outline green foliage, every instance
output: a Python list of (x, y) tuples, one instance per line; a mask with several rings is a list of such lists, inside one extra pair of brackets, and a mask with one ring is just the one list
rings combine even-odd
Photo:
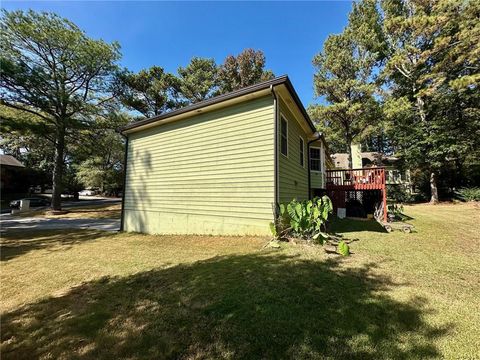
[(252, 49), (246, 49), (237, 56), (228, 56), (219, 68), (213, 59), (193, 57), (187, 66), (178, 68), (178, 76), (165, 72), (163, 68), (156, 66), (141, 71), (137, 73), (133, 73), (125, 69), (117, 74), (116, 89), (116, 95), (123, 105), (132, 110), (137, 111), (146, 117), (152, 117), (183, 106), (205, 100), (215, 95), (233, 91), (274, 77), (273, 72), (264, 69), (265, 63), (265, 57), (262, 51), (256, 51)]
[(359, 141), (371, 127), (375, 126), (381, 116), (380, 108), (376, 95), (379, 89), (375, 71), (380, 59), (379, 51), (383, 52), (383, 48), (381, 35), (380, 16), (376, 9), (375, 1), (364, 1), (359, 3), (354, 3), (354, 7), (349, 19), (350, 23), (341, 34), (330, 35), (326, 40), (322, 51), (314, 57), (313, 61), (316, 71), (314, 78), (315, 92), (317, 96), (323, 96), (328, 105), (319, 105), (310, 107), (309, 112), (319, 125), (320, 130), (327, 130), (328, 135), (334, 140), (334, 146), (336, 150), (343, 146), (350, 153), (350, 146), (354, 140)]
[(470, 188), (464, 188), (458, 189), (455, 193), (456, 197), (464, 201), (480, 201), (480, 187), (474, 187)]
[(414, 198), (404, 186), (400, 185), (387, 185), (387, 193), (388, 199), (393, 201), (397, 203), (406, 203), (414, 201)]
[(52, 124), (57, 120), (68, 118), (70, 122), (74, 122), (73, 115), (95, 107), (101, 99), (99, 92), (106, 91), (116, 62), (120, 57), (118, 43), (108, 44), (101, 40), (90, 39), (73, 23), (52, 13), (37, 13), (31, 10), (27, 12), (19, 11), (2, 11), (0, 36), (2, 53), (0, 59), (2, 71), (1, 84), (2, 88), (1, 99), (2, 103), (13, 108), (18, 108), (35, 114), (46, 122)]
[(216, 65), (214, 59), (209, 59), (197, 57), (193, 57), (187, 67), (178, 67), (178, 90), (182, 97), (186, 99), (190, 103), (194, 103), (205, 100), (214, 95), (218, 84), (218, 70)]
[(274, 222), (272, 222), (268, 225), (270, 226), (270, 230), (274, 239), (276, 239), (278, 236), (277, 228)]
[[(53, 129), (49, 127), (44, 128), (43, 121), (35, 115), (5, 106), (0, 105), (0, 130), (1, 134), (0, 147), (5, 154), (11, 155), (18, 159), (28, 168), (42, 171), (51, 175), (53, 170), (54, 156), (54, 139), (48, 131)], [(33, 185), (40, 185), (41, 183), (30, 184)], [(44, 183), (47, 183), (52, 180), (48, 180)]]
[(337, 252), (343, 256), (348, 256), (350, 255), (350, 251), (349, 246), (345, 241), (340, 241), (337, 247)]
[(0, 66), (2, 73), (0, 80), (0, 104), (33, 115), (31, 121), (18, 120), (15, 117), (5, 120), (12, 130), (29, 130), (31, 134), (43, 137), (52, 142), (54, 148), (52, 205), (54, 209), (61, 209), (62, 180), (65, 170), (65, 151), (71, 140), (76, 138), (79, 130), (87, 129), (95, 119), (90, 114), (101, 113), (110, 99), (108, 95), (111, 86), (116, 63), (120, 57), (118, 43), (109, 44), (101, 40), (94, 40), (90, 38), (72, 22), (52, 13), (37, 13), (31, 10), (27, 12), (19, 11), (2, 11), (0, 33)]
[(164, 69), (158, 66), (152, 66), (151, 68), (142, 70), (137, 73), (133, 73), (127, 70), (117, 73), (116, 90), (117, 96), (121, 103), (129, 109), (137, 111), (145, 117), (152, 117), (176, 108), (180, 106), (177, 100), (177, 84), (175, 76), (164, 71)]
[(261, 50), (245, 49), (238, 56), (229, 55), (220, 67), (218, 71), (219, 91), (221, 93), (226, 93), (248, 86), (253, 85), (259, 82), (270, 79), (274, 77), (273, 73), (269, 70), (265, 70), (265, 55)]
[(70, 160), (69, 167), (71, 167), (77, 182), (81, 184), (82, 189), (87, 188), (98, 188), (103, 194), (112, 195), (116, 195), (122, 188), (123, 184), (123, 180), (125, 148), (125, 141), (121, 135), (115, 130), (127, 124), (129, 117), (125, 114), (111, 110), (113, 111), (107, 117), (98, 119), (95, 123), (95, 127), (81, 132), (75, 147), (71, 147), (70, 152)]
[[(480, 159), (480, 94), (478, 90), (480, 83), (480, 28), (478, 24), (480, 1), (445, 0), (433, 1), (381, 0), (364, 0), (353, 3), (348, 24), (342, 33), (330, 36), (325, 43), (322, 52), (313, 59), (317, 69), (314, 80), (315, 92), (326, 100), (327, 105), (309, 107), (309, 113), (318, 123), (318, 128), (326, 134), (334, 151), (343, 152), (349, 148), (352, 139), (363, 143), (365, 151), (380, 151), (393, 152), (404, 161), (409, 169), (423, 172), (428, 182), (427, 190), (434, 201), (438, 200), (437, 182), (450, 188), (456, 187), (478, 185), (478, 171), (470, 171), (471, 159)], [(453, 167), (456, 175), (448, 184), (442, 184), (442, 177), (448, 169)], [(478, 169), (478, 160), (473, 160), (473, 168)]]
[(394, 220), (404, 220), (405, 218), (403, 205), (394, 203), (393, 204), (389, 204), (387, 205), (387, 209), (389, 217), (391, 216)]
[(298, 201), (295, 199), (287, 204), (281, 204), (279, 208), (279, 214), (280, 224), (287, 228), (279, 232), (285, 235), (291, 233), (291, 235), (303, 238), (317, 241), (322, 243), (329, 237), (326, 233), (326, 223), (333, 210), (333, 206), (331, 201), (326, 195), (321, 198), (317, 197), (311, 200)]
[(434, 2), (418, 2), (385, 0), (381, 2), (383, 11), (383, 26), (388, 52), (381, 74), (389, 88), (385, 98), (385, 116), (390, 125), (388, 133), (398, 154), (403, 157), (411, 168), (421, 169), (432, 179), (431, 184), (432, 201), (438, 201), (437, 188), (437, 177), (452, 158), (460, 165), (470, 153), (479, 154), (479, 140), (478, 133), (480, 129), (479, 114), (480, 58), (478, 54), (480, 50), (478, 18), (480, 3), (476, 1), (441, 0)]
[[(74, 192), (89, 187), (99, 188), (103, 193), (112, 194), (118, 193), (123, 186), (124, 138), (115, 130), (128, 123), (129, 117), (124, 114), (119, 114), (112, 108), (110, 114), (106, 117), (97, 117), (90, 125), (88, 129), (77, 130), (75, 137), (68, 142), (65, 151), (67, 158), (65, 162), (63, 182), (63, 191)], [(54, 152), (53, 139), (38, 136), (28, 127), (22, 128), (19, 123), (28, 121), (32, 122), (37, 121), (34, 115), (0, 105), (0, 118), (9, 118), (10, 121), (17, 120), (17, 131), (9, 127), (9, 121), (1, 122), (2, 135), (0, 146), (4, 153), (12, 155), (19, 159), (30, 169), (35, 170), (36, 178), (30, 179), (29, 185), (40, 185), (51, 184), (51, 175), (54, 165)]]

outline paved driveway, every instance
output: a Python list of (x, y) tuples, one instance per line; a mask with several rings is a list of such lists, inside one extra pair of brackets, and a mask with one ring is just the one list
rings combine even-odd
[[(80, 196), (80, 201), (62, 200), (62, 209), (68, 209), (78, 207), (88, 206), (107, 205), (111, 205), (121, 203), (121, 198), (106, 198), (95, 196)], [(10, 214), (11, 210), (10, 208), (1, 209), (1, 214)], [(45, 208), (33, 208), (33, 210), (40, 210)], [(37, 195), (33, 195), (30, 197), (34, 197)], [(46, 195), (41, 195), (44, 197)]]
[(118, 231), (120, 227), (120, 219), (68, 219), (70, 218), (58, 219), (32, 218), (16, 218), (10, 215), (1, 215), (0, 222), (1, 233), (10, 230), (39, 230), (62, 229), (92, 229), (110, 231)]

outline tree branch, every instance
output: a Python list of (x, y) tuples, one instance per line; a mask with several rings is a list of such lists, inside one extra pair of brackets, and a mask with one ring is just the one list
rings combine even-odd
[(0, 99), (0, 104), (14, 109), (27, 112), (32, 114), (38, 116), (43, 119), (54, 124), (55, 122), (51, 121), (53, 120), (45, 116), (40, 113), (30, 109), (26, 108), (10, 103), (6, 102), (2, 99)]

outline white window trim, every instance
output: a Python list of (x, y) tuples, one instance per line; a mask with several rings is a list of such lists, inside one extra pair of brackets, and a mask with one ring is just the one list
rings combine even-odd
[(315, 170), (311, 169), (311, 165), (310, 160), (311, 162), (311, 157), (309, 153), (309, 161), (310, 159), (308, 166), (310, 167), (310, 171), (316, 173), (321, 173), (322, 171), (322, 148), (317, 146), (310, 146), (309, 149), (310, 152), (310, 149), (316, 149), (320, 150), (320, 159), (319, 157), (320, 165), (321, 169), (319, 170)]
[[(289, 149), (289, 136), (288, 121), (286, 117), (282, 114), (280, 114), (280, 151), (281, 155), (282, 155), (288, 159)], [(282, 138), (282, 119), (285, 120), (286, 128), (286, 133), (287, 155), (283, 154), (282, 149), (282, 144), (281, 146)]]
[[(303, 168), (305, 168), (305, 141), (300, 135), (299, 138), (301, 140), (302, 144), (302, 154), (303, 152), (302, 160), (303, 166), (302, 164), (298, 164)], [(299, 155), (301, 155), (300, 153)]]

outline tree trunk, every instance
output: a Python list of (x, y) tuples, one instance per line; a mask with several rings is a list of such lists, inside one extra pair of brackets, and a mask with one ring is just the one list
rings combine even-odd
[[(439, 202), (437, 184), (437, 175), (435, 171), (431, 171), (430, 177), (430, 181), (431, 197), (430, 204), (438, 204)], [(422, 122), (425, 123), (426, 121), (425, 102), (417, 93), (416, 98), (416, 104), (419, 115)]]
[(350, 145), (348, 152), (348, 168), (351, 169), (353, 168), (353, 159), (351, 147)]
[(352, 149), (351, 144), (352, 146), (352, 139), (347, 134), (347, 142), (348, 150), (347, 148), (348, 154), (348, 168), (351, 169), (353, 168), (353, 162)]
[(416, 104), (419, 115), (422, 122), (424, 122), (426, 121), (425, 102), (421, 97), (417, 95), (416, 98)]
[(62, 189), (63, 171), (64, 161), (65, 139), (65, 130), (62, 124), (57, 130), (56, 138), (53, 177), (52, 181), (53, 185), (52, 196), (52, 201), (51, 206), (53, 210), (61, 210), (61, 197)]
[(439, 202), (437, 184), (437, 176), (435, 172), (433, 171), (432, 170), (430, 178), (431, 198), (430, 203), (433, 204), (438, 204)]

